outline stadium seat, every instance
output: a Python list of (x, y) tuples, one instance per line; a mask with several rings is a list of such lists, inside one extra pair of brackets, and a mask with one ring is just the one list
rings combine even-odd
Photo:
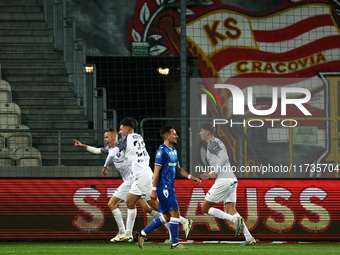
[(13, 124), (21, 124), (21, 115), (20, 108), (17, 104), (13, 103), (8, 103), (0, 102), (0, 124), (1, 126), (5, 126)]
[(32, 136), (30, 132), (29, 131), (29, 127), (28, 127), (24, 125), (8, 125), (5, 129), (12, 130), (19, 130), (16, 132), (9, 132), (4, 133), (5, 138), (6, 136), (7, 144), (7, 148), (11, 149), (13, 152), (17, 149), (19, 148), (32, 147)]
[(4, 167), (9, 166), (14, 166), (15, 164), (15, 159), (12, 150), (11, 150), (7, 148), (0, 148), (0, 166)]
[(42, 165), (42, 161), (40, 151), (33, 147), (29, 148), (25, 147), (27, 148), (19, 148), (15, 151), (14, 156), (16, 160), (16, 165), (19, 166), (40, 166)]
[(10, 84), (6, 81), (4, 80), (0, 80), (0, 102), (12, 102), (12, 97), (11, 88)]
[[(1, 132), (0, 133), (0, 148), (6, 147), (6, 142), (5, 144), (6, 138), (5, 133)], [(0, 129), (4, 129), (4, 128), (0, 126)]]

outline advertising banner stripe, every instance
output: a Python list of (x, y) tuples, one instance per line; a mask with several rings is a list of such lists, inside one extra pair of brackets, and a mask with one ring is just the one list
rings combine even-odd
[[(117, 234), (117, 227), (112, 214), (107, 205), (110, 198), (107, 194), (123, 182), (119, 179), (9, 179), (1, 179), (0, 184), (0, 213), (2, 220), (0, 237), (4, 240), (28, 239), (96, 239), (111, 238)], [(338, 229), (340, 224), (339, 195), (340, 180), (334, 179), (320, 180), (266, 179), (239, 179), (237, 191), (237, 211), (243, 216), (248, 227), (254, 237), (264, 240), (305, 240), (309, 238), (316, 240), (337, 240), (340, 236)], [(234, 240), (234, 227), (232, 223), (204, 214), (202, 210), (202, 203), (213, 182), (209, 180), (198, 186), (187, 180), (176, 180), (175, 185), (176, 193), (182, 216), (193, 219), (194, 223), (190, 239), (199, 240)], [(138, 211), (134, 230), (141, 229), (152, 220), (151, 216), (145, 214), (138, 205)], [(151, 239), (165, 239), (169, 237), (166, 228), (162, 227), (147, 236)], [(126, 214), (126, 204), (119, 204), (125, 220)], [(224, 210), (223, 203), (217, 203), (214, 207)], [(303, 166), (294, 166), (297, 171), (304, 171)], [(180, 231), (180, 238), (184, 238), (184, 231)], [(274, 166), (262, 165), (268, 170)]]

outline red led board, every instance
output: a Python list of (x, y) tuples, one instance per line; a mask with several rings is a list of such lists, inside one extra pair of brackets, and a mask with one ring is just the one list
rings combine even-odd
[[(112, 214), (107, 205), (109, 199), (117, 187), (123, 182), (119, 179), (0, 179), (0, 238), (9, 240), (22, 239), (109, 239), (116, 235), (117, 227)], [(245, 219), (247, 225), (254, 237), (263, 240), (304, 240), (309, 239), (332, 240), (339, 239), (340, 215), (340, 180), (293, 180), (243, 179), (238, 181), (237, 202), (237, 210)], [(201, 206), (205, 195), (214, 181), (207, 181), (198, 186), (187, 180), (176, 180), (176, 192), (180, 207), (181, 215), (195, 220), (190, 239), (201, 240), (235, 240), (233, 228), (231, 223), (203, 214)], [(148, 216), (139, 208), (134, 230), (142, 229), (153, 217)], [(168, 238), (165, 228), (161, 227), (147, 236), (151, 239), (163, 239)], [(121, 204), (121, 209), (124, 219), (126, 219), (126, 204)], [(216, 204), (217, 208), (223, 209), (222, 203)], [(184, 238), (184, 232), (180, 230), (180, 238)], [(244, 238), (240, 234), (239, 241)]]

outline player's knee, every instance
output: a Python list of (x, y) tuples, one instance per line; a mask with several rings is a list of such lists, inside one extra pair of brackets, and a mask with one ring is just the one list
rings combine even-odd
[(164, 219), (168, 222), (170, 221), (170, 215), (164, 214), (163, 215)]
[(136, 207), (136, 203), (129, 201), (127, 201), (126, 204), (128, 209), (135, 209)]
[(112, 203), (113, 202), (108, 202), (108, 207), (109, 207), (111, 211), (117, 209), (118, 208), (118, 204)]
[(141, 208), (144, 212), (151, 213), (152, 212), (152, 208), (146, 205), (141, 205), (140, 203)]

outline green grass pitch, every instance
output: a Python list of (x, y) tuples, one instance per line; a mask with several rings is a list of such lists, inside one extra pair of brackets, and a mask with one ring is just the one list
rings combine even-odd
[(170, 244), (152, 244), (146, 243), (143, 250), (139, 249), (136, 243), (111, 243), (107, 241), (83, 241), (81, 242), (0, 242), (0, 254), (45, 254), (51, 255), (55, 254), (62, 255), (85, 255), (89, 254), (98, 255), (106, 255), (111, 254), (118, 255), (120, 254), (125, 255), (134, 254), (132, 255), (147, 254), (179, 254), (197, 255), (201, 254), (205, 255), (226, 254), (273, 255), (300, 254), (298, 255), (323, 254), (340, 254), (340, 243), (313, 243), (291, 244), (258, 244), (252, 247), (245, 247), (235, 243), (211, 244), (204, 244), (200, 243), (190, 244), (184, 244), (190, 249), (186, 250), (170, 250)]

